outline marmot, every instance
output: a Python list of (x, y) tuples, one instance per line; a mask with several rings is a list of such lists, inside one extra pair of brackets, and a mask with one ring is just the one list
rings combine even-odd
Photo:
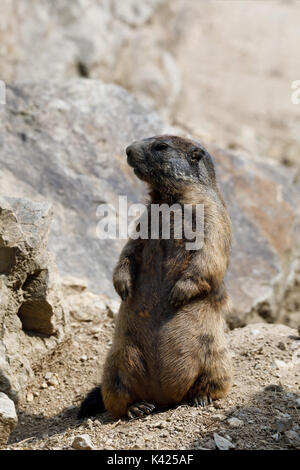
[(200, 250), (186, 250), (184, 239), (129, 239), (122, 251), (113, 275), (114, 287), (122, 299), (115, 329), (113, 344), (106, 359), (101, 386), (93, 389), (82, 403), (78, 417), (92, 416), (107, 409), (115, 419), (127, 415), (132, 418), (150, 413), (156, 408), (171, 406), (185, 401), (202, 406), (226, 395), (231, 381), (231, 362), (225, 345), (224, 318), (229, 302), (224, 283), (224, 276), (228, 266), (231, 243), (231, 224), (223, 198), (217, 186), (213, 161), (210, 155), (198, 142), (177, 136), (163, 135), (144, 139), (130, 145), (126, 150), (128, 163), (139, 178), (148, 184), (150, 191), (150, 201), (148, 207), (148, 219), (151, 223), (151, 204), (204, 204), (204, 244)]

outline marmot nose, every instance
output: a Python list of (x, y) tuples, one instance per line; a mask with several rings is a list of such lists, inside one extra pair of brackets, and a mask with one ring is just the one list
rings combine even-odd
[(128, 157), (132, 156), (133, 152), (132, 146), (130, 145), (126, 148), (126, 152), (127, 156)]

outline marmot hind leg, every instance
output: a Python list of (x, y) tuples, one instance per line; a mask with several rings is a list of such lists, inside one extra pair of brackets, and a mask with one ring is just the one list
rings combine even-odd
[(109, 411), (113, 418), (118, 419), (127, 415), (128, 408), (138, 399), (129, 389), (123, 382), (118, 369), (111, 369), (107, 368), (104, 373), (102, 384), (102, 391), (105, 408)]
[(230, 386), (231, 381), (231, 377), (229, 375), (225, 374), (221, 376), (213, 375), (215, 374), (207, 372), (205, 373), (199, 374), (193, 385), (187, 394), (187, 400), (191, 402), (195, 406), (205, 406), (209, 404), (214, 400), (222, 398), (226, 395)]
[[(145, 402), (145, 394), (142, 386), (143, 380), (147, 374), (147, 366), (139, 349), (135, 344), (127, 344), (116, 351), (110, 353), (107, 358), (104, 369), (102, 381), (102, 394), (105, 407), (111, 414), (115, 418), (119, 418), (127, 415), (130, 417), (135, 417), (147, 413), (151, 410), (152, 405)], [(133, 404), (133, 409), (129, 409)]]

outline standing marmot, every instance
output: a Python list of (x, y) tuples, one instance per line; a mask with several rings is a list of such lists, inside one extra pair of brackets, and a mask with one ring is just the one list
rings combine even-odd
[(123, 250), (113, 275), (114, 287), (122, 299), (112, 346), (105, 363), (101, 387), (94, 388), (82, 403), (79, 413), (80, 418), (108, 410), (115, 419), (126, 415), (135, 417), (150, 413), (155, 407), (163, 407), (187, 400), (202, 406), (225, 395), (230, 385), (231, 377), (231, 366), (225, 344), (224, 331), (224, 313), (228, 308), (228, 299), (223, 280), (228, 265), (231, 242), (231, 225), (224, 201), (217, 186), (212, 158), (204, 148), (195, 141), (175, 136), (162, 135), (135, 142), (126, 149), (129, 165), (134, 168), (135, 174), (149, 185), (151, 201), (148, 206), (148, 219), (151, 223), (151, 204), (204, 204), (204, 246), (197, 251), (185, 249), (185, 239), (129, 239)]

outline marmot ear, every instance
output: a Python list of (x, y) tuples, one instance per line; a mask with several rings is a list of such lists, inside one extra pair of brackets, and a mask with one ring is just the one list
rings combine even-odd
[(196, 148), (192, 150), (191, 155), (191, 159), (194, 161), (199, 161), (204, 157), (206, 153), (205, 150), (204, 150), (200, 148)]

